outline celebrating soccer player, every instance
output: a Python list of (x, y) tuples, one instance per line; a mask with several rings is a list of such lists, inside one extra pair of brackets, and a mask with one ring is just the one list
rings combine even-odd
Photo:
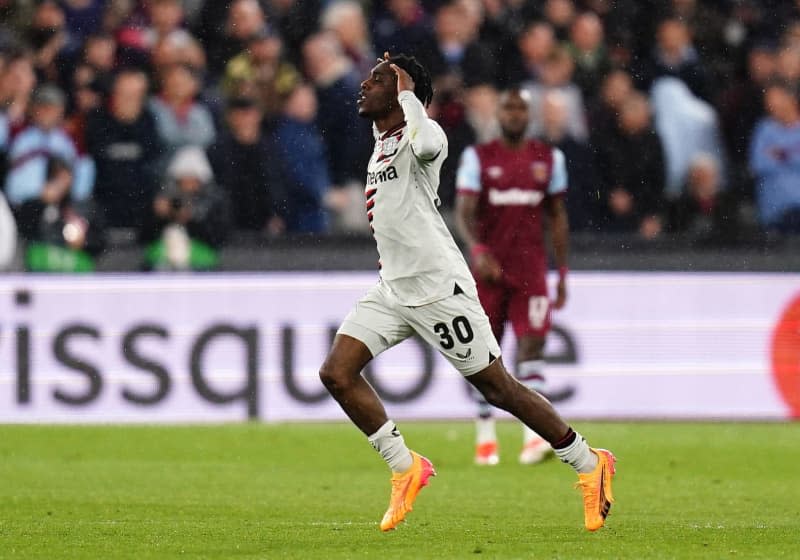
[[(499, 139), (467, 149), (463, 152), (457, 176), (458, 191), (456, 213), (458, 232), (469, 248), (481, 304), (488, 315), (493, 332), (498, 341), (502, 339), (506, 321), (510, 321), (517, 339), (515, 376), (527, 387), (541, 392), (543, 386), (543, 349), (550, 322), (550, 302), (546, 281), (547, 261), (544, 228), (548, 225), (559, 277), (554, 308), (561, 308), (567, 299), (565, 279), (567, 268), (568, 228), (567, 212), (562, 196), (567, 186), (567, 174), (563, 152), (537, 140), (526, 139), (525, 134), (529, 123), (530, 96), (526, 90), (512, 89), (501, 94), (498, 115), (502, 135)], [(489, 403), (479, 398), (475, 462), (481, 465), (495, 465), (499, 460), (495, 425)], [(552, 449), (548, 442), (523, 423), (523, 444), (519, 459), (524, 465), (540, 462)]]
[(564, 422), (546, 399), (518, 382), (503, 366), (499, 347), (479, 300), (474, 280), (461, 253), (438, 212), (439, 173), (448, 151), (447, 137), (439, 125), (427, 117), (424, 106), (433, 96), (430, 74), (414, 58), (402, 55), (391, 57), (387, 52), (362, 83), (357, 106), (360, 115), (372, 121), (376, 144), (367, 169), (366, 206), (380, 258), (380, 281), (363, 297), (344, 320), (319, 374), (324, 384), (349, 417), (389, 465), (392, 472), (390, 504), (379, 526), (384, 532), (393, 529), (407, 516), (418, 494), (436, 472), (430, 460), (408, 449), (396, 425), (388, 418), (382, 402), (361, 373), (369, 360), (416, 333), (439, 351), (494, 406), (508, 411), (547, 440), (561, 459), (577, 471), (584, 498), (585, 525), (590, 531), (602, 527), (613, 499), (611, 487), (615, 459), (609, 451), (590, 448), (584, 439)]

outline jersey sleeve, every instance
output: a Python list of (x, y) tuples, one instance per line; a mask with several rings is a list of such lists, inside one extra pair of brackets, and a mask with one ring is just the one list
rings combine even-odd
[(562, 151), (557, 148), (553, 148), (552, 156), (553, 160), (551, 176), (547, 191), (547, 195), (554, 196), (562, 194), (567, 191), (568, 179), (565, 157)]
[(435, 122), (429, 119), (422, 104), (412, 91), (403, 91), (398, 96), (404, 115), (408, 127), (412, 151), (417, 158), (424, 161), (431, 161), (437, 158), (446, 147), (447, 141), (445, 133)]
[(460, 160), (456, 178), (456, 190), (470, 193), (478, 194), (482, 191), (480, 162), (478, 157), (477, 152), (473, 146), (469, 146), (462, 153)]

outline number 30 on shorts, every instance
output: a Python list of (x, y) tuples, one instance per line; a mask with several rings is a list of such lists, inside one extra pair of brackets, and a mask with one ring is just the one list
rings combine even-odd
[[(463, 316), (456, 316), (452, 322), (452, 330), (457, 340), (463, 344), (469, 343), (473, 340), (474, 336), (473, 330), (467, 318)], [(450, 328), (445, 322), (441, 322), (433, 326), (433, 331), (441, 337), (440, 345), (446, 350), (452, 349), (456, 345), (450, 333)]]
[(532, 328), (541, 329), (545, 324), (545, 323), (549, 309), (549, 298), (545, 296), (534, 296), (529, 299), (528, 317)]

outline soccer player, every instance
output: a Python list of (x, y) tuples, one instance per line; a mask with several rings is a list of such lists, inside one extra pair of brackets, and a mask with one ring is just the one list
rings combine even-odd
[[(541, 391), (543, 387), (543, 349), (550, 324), (550, 303), (546, 281), (547, 263), (544, 228), (548, 226), (559, 277), (554, 308), (561, 308), (566, 300), (566, 277), (569, 227), (563, 195), (568, 185), (564, 153), (543, 142), (525, 137), (529, 122), (530, 96), (526, 90), (511, 89), (501, 93), (498, 111), (501, 137), (491, 142), (467, 148), (462, 155), (457, 177), (456, 227), (469, 249), (480, 300), (497, 340), (502, 340), (506, 321), (510, 321), (517, 339), (516, 365), (515, 372), (518, 380), (531, 389)], [(475, 462), (481, 465), (493, 465), (499, 462), (497, 438), (491, 406), (484, 400), (479, 398)], [(523, 444), (519, 459), (522, 464), (534, 464), (545, 458), (552, 449), (548, 442), (523, 423)]]
[(613, 499), (611, 486), (615, 460), (609, 451), (590, 448), (584, 439), (563, 421), (547, 400), (519, 383), (503, 366), (499, 347), (481, 305), (468, 266), (437, 210), (439, 173), (448, 149), (447, 137), (437, 123), (427, 118), (424, 107), (433, 95), (430, 75), (414, 58), (403, 55), (391, 57), (386, 53), (362, 84), (357, 103), (359, 114), (372, 121), (376, 144), (367, 168), (366, 207), (380, 257), (380, 281), (367, 292), (343, 321), (320, 372), (320, 378), (340, 406), (387, 463), (392, 472), (390, 504), (380, 523), (380, 530), (391, 531), (407, 516), (418, 494), (436, 472), (431, 462), (420, 454), (410, 451), (394, 422), (390, 420), (379, 397), (361, 374), (367, 363), (382, 352), (416, 333), (433, 346), (484, 395), (489, 403), (511, 413), (546, 439), (559, 457), (577, 471), (584, 498), (585, 526), (592, 531), (602, 527)]

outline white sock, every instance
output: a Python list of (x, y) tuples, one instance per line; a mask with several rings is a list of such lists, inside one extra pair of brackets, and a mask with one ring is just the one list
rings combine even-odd
[(486, 443), (497, 441), (495, 422), (494, 418), (490, 417), (488, 418), (478, 418), (476, 421), (476, 444), (479, 445)]
[(521, 362), (517, 364), (516, 377), (524, 385), (530, 389), (535, 391), (540, 392), (544, 389), (545, 381), (543, 372), (545, 365), (545, 360), (530, 360)]
[(410, 452), (406, 445), (402, 436), (393, 421), (389, 420), (375, 432), (367, 438), (370, 443), (381, 455), (393, 472), (398, 473), (405, 472), (412, 466), (413, 460)]
[(592, 452), (584, 438), (579, 433), (575, 432), (576, 439), (566, 447), (554, 450), (556, 454), (563, 462), (567, 463), (574, 468), (576, 472), (584, 474), (592, 472), (598, 464), (598, 458), (594, 452)]

